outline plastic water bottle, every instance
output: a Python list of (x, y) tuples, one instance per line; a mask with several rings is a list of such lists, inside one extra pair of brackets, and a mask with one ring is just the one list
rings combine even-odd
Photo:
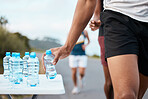
[(56, 77), (57, 73), (54, 65), (52, 64), (54, 57), (52, 54), (51, 50), (46, 50), (46, 56), (44, 58), (44, 64), (46, 68), (46, 75), (47, 79), (54, 79)]
[(14, 57), (11, 61), (12, 75), (12, 82), (15, 84), (20, 84), (22, 81), (22, 65), (21, 61), (22, 61), (20, 57), (20, 53), (15, 53), (15, 59)]
[(12, 56), (10, 59), (9, 64), (10, 68), (9, 69), (10, 71), (9, 76), (9, 80), (12, 84), (14, 80), (12, 79), (14, 78), (13, 75), (13, 68), (15, 64), (14, 63), (16, 56), (15, 58), (16, 53), (14, 52), (13, 51)]
[[(37, 56), (35, 58), (35, 73), (39, 74), (39, 60)], [(36, 53), (35, 54), (36, 56)]]
[(3, 63), (4, 71), (3, 75), (6, 80), (9, 76), (10, 70), (9, 68), (10, 68), (9, 62), (11, 57), (10, 55), (10, 52), (6, 52), (6, 55), (3, 59)]
[(28, 61), (27, 60), (28, 66), (28, 72), (27, 85), (33, 87), (37, 86), (39, 83), (39, 74), (38, 76), (39, 70), (39, 63), (36, 57), (36, 53), (35, 52), (31, 52), (33, 53), (30, 53), (30, 57)]
[(18, 62), (18, 76), (20, 84), (22, 81), (23, 83), (23, 62), (21, 58), (20, 57), (20, 53), (16, 53), (16, 58)]
[(19, 61), (17, 57), (19, 55), (16, 53), (12, 53), (11, 66), (11, 70), (12, 76), (11, 74), (10, 78), (11, 76), (10, 81), (11, 82), (14, 84), (20, 84), (19, 75)]
[(24, 77), (28, 77), (28, 71), (27, 62), (30, 56), (29, 57), (29, 52), (25, 52), (25, 56), (23, 58), (23, 75)]
[[(34, 58), (36, 59), (35, 64), (35, 71), (38, 75), (39, 73), (39, 60), (37, 56)], [(40, 79), (35, 79), (38, 80)], [(39, 85), (39, 80), (38, 83)], [(35, 52), (35, 54), (36, 54), (36, 53)], [(38, 76), (38, 78), (39, 78), (39, 77)]]

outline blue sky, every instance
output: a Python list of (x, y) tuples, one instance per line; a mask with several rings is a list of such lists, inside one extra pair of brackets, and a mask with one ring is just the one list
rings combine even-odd
[[(55, 38), (60, 40), (60, 43), (63, 44), (66, 40), (67, 35), (71, 25), (74, 12), (77, 1), (78, 0), (0, 0), (1, 4), (0, 5), (0, 16), (4, 16), (8, 19), (9, 23), (7, 26), (8, 30), (12, 32), (19, 32), (31, 39), (35, 39), (37, 38), (41, 39), (46, 36)], [(92, 32), (88, 27), (86, 28), (89, 34), (91, 42), (89, 46), (87, 47), (86, 52), (88, 55), (92, 55), (95, 54), (100, 55), (100, 49), (97, 40), (98, 35), (98, 31)]]

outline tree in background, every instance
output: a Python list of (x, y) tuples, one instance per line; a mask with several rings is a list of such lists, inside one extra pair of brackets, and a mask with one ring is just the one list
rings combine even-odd
[(23, 54), (25, 53), (23, 52), (30, 51), (29, 40), (26, 36), (20, 35), (22, 34), (18, 32), (14, 33), (9, 32), (5, 27), (5, 26), (8, 22), (6, 18), (5, 20), (5, 17), (0, 17), (0, 66), (2, 66), (2, 60), (5, 55), (5, 54), (7, 51), (12, 52), (19, 52)]
[(9, 51), (12, 52), (20, 52), (24, 53), (26, 51), (30, 51), (29, 40), (26, 36), (23, 36), (19, 33), (11, 33), (7, 31), (7, 30), (0, 26), (0, 58), (4, 57), (5, 56), (5, 52)]
[(21, 39), (23, 41), (26, 48), (25, 49), (26, 51), (30, 51), (31, 49), (29, 43), (29, 39), (25, 36), (21, 35), (21, 33), (17, 32), (13, 34), (15, 35)]
[(2, 26), (6, 26), (6, 25), (8, 22), (8, 20), (3, 16), (1, 16), (0, 19), (0, 25)]

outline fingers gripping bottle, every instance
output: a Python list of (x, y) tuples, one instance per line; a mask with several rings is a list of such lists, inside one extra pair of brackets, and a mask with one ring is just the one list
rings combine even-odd
[(57, 73), (54, 65), (52, 64), (54, 57), (52, 54), (51, 50), (46, 50), (46, 56), (44, 58), (44, 64), (46, 68), (46, 75), (47, 79), (54, 79), (56, 77)]
[(10, 64), (9, 63), (11, 56), (10, 57), (10, 52), (6, 52), (6, 55), (3, 59), (3, 63), (4, 71), (3, 75), (5, 79), (9, 78), (10, 68)]

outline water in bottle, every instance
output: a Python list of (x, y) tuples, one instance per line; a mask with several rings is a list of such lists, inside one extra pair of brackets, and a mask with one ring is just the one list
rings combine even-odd
[(27, 60), (28, 66), (28, 72), (27, 85), (33, 87), (37, 86), (39, 83), (39, 63), (37, 57), (36, 59), (36, 54), (37, 53), (34, 52), (30, 53), (30, 57), (28, 61)]
[(15, 58), (11, 61), (12, 75), (12, 82), (15, 84), (20, 84), (22, 81), (22, 65), (20, 57), (20, 53), (15, 53)]
[(9, 70), (10, 70), (9, 76), (9, 80), (12, 84), (13, 82), (13, 73), (12, 69), (14, 68), (12, 68), (14, 65), (15, 57), (16, 53), (14, 52), (12, 52), (12, 57), (10, 58), (9, 65), (10, 66)]
[(56, 77), (57, 73), (54, 65), (52, 64), (54, 57), (52, 54), (51, 50), (46, 50), (46, 56), (44, 58), (44, 64), (46, 68), (46, 75), (47, 79), (54, 79)]
[(28, 71), (27, 62), (29, 58), (29, 52), (25, 52), (25, 56), (23, 58), (23, 75), (24, 77), (28, 77)]
[(12, 53), (11, 66), (11, 72), (13, 74), (9, 77), (11, 78), (10, 81), (11, 82), (14, 84), (20, 84), (19, 75), (19, 70), (18, 72), (19, 68), (19, 62), (17, 56), (19, 55), (16, 53)]
[(20, 57), (20, 53), (17, 53), (16, 56), (18, 63), (18, 74), (19, 82), (22, 83), (23, 81), (23, 62), (21, 58)]
[[(35, 58), (35, 73), (38, 74), (39, 74), (39, 60), (37, 56)], [(40, 80), (38, 79), (37, 79), (36, 80)], [(39, 81), (38, 82), (39, 85)], [(35, 54), (36, 56), (36, 53)]]
[(3, 59), (3, 63), (4, 71), (3, 75), (6, 80), (9, 76), (10, 70), (9, 68), (10, 68), (9, 62), (11, 57), (10, 55), (10, 52), (6, 52), (6, 55)]

